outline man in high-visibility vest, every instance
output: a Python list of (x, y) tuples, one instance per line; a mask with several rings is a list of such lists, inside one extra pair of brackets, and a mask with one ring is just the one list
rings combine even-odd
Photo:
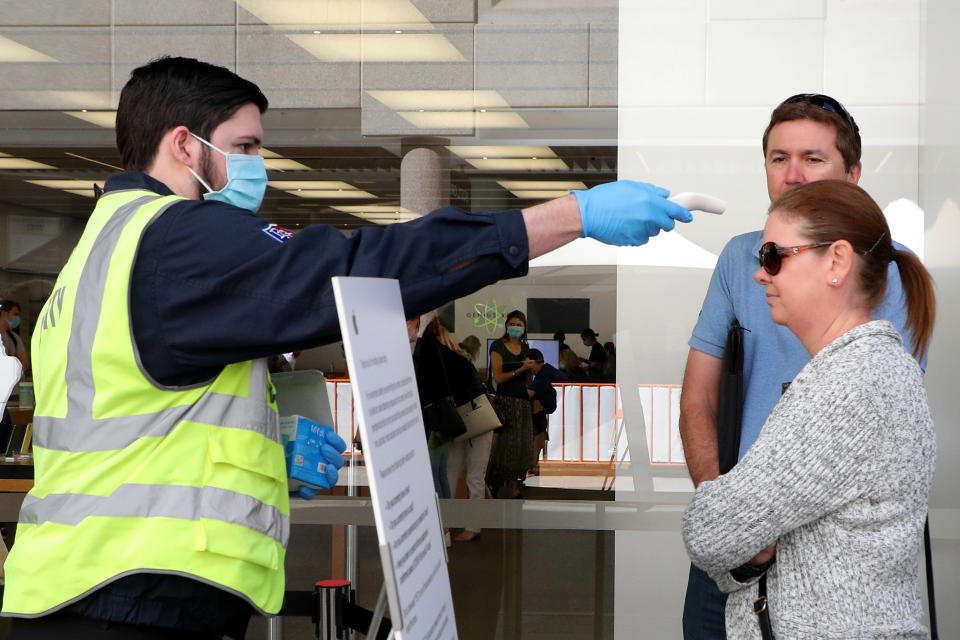
[[(290, 527), (285, 465), (266, 357), (340, 339), (330, 280), (334, 274), (399, 278), (407, 313), (413, 316), (501, 279), (526, 274), (528, 260), (584, 235), (612, 244), (642, 244), (649, 236), (691, 217), (687, 210), (666, 200), (667, 191), (643, 183), (613, 182), (529, 208), (496, 214), (471, 214), (447, 207), (410, 223), (358, 230), (349, 237), (328, 226), (311, 226), (295, 234), (257, 216), (268, 178), (259, 151), (267, 100), (255, 85), (225, 69), (191, 59), (163, 58), (134, 70), (120, 97), (115, 130), (125, 172), (110, 177), (82, 236), (59, 277), (33, 334), (35, 409), (35, 486), (23, 503), (15, 545), (7, 561), (3, 614), (14, 618), (11, 638), (167, 638), (242, 638), (251, 612), (277, 613), (284, 593), (284, 551)], [(332, 434), (326, 458), (338, 464), (342, 443)]]

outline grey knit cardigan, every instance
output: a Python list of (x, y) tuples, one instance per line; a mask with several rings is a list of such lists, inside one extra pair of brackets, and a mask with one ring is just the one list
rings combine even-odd
[(768, 573), (768, 600), (774, 634), (778, 640), (797, 638), (926, 638), (920, 592), (919, 568), (922, 535), (934, 465), (935, 438), (919, 365), (905, 350), (895, 326), (882, 320), (859, 325), (822, 349), (799, 373), (768, 418), (755, 442), (732, 472), (699, 485), (683, 516), (682, 532), (692, 562), (709, 573), (729, 596), (726, 611), (727, 632), (730, 639), (760, 638), (759, 626), (751, 607), (757, 596), (756, 579), (740, 584), (728, 573), (777, 540), (777, 560)]

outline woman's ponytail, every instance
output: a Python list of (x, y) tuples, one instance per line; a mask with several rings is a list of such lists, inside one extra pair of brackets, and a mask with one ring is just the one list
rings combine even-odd
[(913, 355), (920, 361), (926, 355), (935, 322), (936, 300), (932, 277), (917, 256), (908, 251), (893, 249), (893, 259), (899, 270), (903, 290), (906, 297), (907, 318), (905, 326), (911, 333), (914, 343)]

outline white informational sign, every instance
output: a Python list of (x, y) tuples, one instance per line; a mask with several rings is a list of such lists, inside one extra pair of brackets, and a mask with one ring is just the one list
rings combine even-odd
[(332, 281), (356, 407), (383, 566), (394, 637), (428, 640), (457, 638), (455, 617), (446, 564), (446, 554), (398, 282), (390, 279), (335, 277)]

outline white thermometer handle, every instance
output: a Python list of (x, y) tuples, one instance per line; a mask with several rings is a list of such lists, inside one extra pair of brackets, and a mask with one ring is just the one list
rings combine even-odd
[(709, 195), (696, 192), (682, 192), (670, 196), (668, 200), (678, 204), (691, 211), (696, 210), (714, 214), (722, 214), (726, 209), (727, 203), (720, 199)]

